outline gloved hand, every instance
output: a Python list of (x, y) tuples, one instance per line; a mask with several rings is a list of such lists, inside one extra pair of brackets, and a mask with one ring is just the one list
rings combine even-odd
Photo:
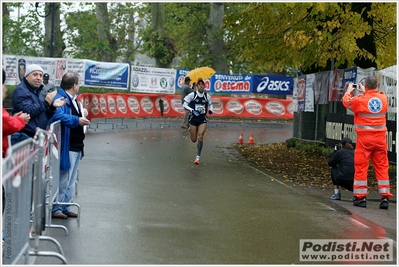
[(196, 115), (194, 116), (199, 116), (200, 114), (198, 111), (194, 110), (192, 110), (192, 114)]
[(213, 113), (210, 109), (209, 111), (209, 115), (212, 116)]

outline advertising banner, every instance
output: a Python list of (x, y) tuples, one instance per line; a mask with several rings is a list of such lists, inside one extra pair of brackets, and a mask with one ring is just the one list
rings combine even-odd
[[(184, 110), (181, 101), (180, 95), (133, 94), (100, 94), (84, 93), (78, 96), (89, 113), (89, 118), (106, 118), (129, 117), (142, 117), (161, 116), (160, 104), (163, 104), (163, 116), (183, 116)], [(293, 118), (293, 106), (291, 100), (263, 98), (242, 98), (220, 97), (212, 96), (212, 100), (214, 111), (213, 116), (227, 116), (240, 117), (263, 118)]]
[(349, 69), (345, 69), (344, 72), (344, 85), (345, 83), (344, 89), (346, 90), (348, 82), (349, 83), (356, 83), (357, 77), (357, 68), (353, 68)]
[(328, 93), (329, 89), (330, 73), (332, 76), (332, 71), (327, 71), (323, 72), (320, 72), (315, 74), (314, 90), (315, 103), (316, 105), (321, 104), (327, 104), (328, 102)]
[(374, 73), (375, 68), (373, 67), (372, 67), (365, 69), (358, 67), (357, 68), (357, 78), (356, 83), (362, 83), (364, 86), (364, 80), (367, 76), (371, 76), (375, 74)]
[(18, 77), (19, 73), (18, 74), (17, 61), (17, 57), (14, 55), (3, 55), (2, 58), (2, 66), (6, 73), (6, 79), (5, 84), (8, 85), (17, 85), (20, 81)]
[(331, 78), (329, 89), (329, 101), (341, 101), (344, 93), (344, 71), (342, 70), (338, 70), (338, 69), (333, 71), (333, 75), (329, 78)]
[[(176, 75), (175, 82), (176, 80), (175, 87), (177, 89), (181, 89), (181, 88), (184, 83), (184, 79), (188, 72), (189, 74), (190, 70), (183, 69), (179, 69), (179, 67), (176, 71)], [(195, 81), (191, 81), (190, 84), (191, 84)]]
[(34, 57), (24, 57), (18, 56), (16, 57), (17, 61), (17, 66), (18, 72), (17, 70), (16, 84), (20, 83), (25, 74), (26, 68), (28, 65), (35, 64), (39, 65), (43, 69), (44, 73), (48, 73), (49, 75), (54, 77), (55, 71), (55, 62), (54, 58)]
[(313, 88), (314, 86), (315, 74), (309, 74), (307, 75), (306, 76), (306, 82), (305, 101), (305, 107), (304, 111), (307, 112), (313, 112), (314, 110), (314, 92)]
[[(209, 91), (216, 93), (223, 93), (232, 94), (230, 93), (239, 94), (251, 94), (251, 89), (253, 85), (253, 75), (241, 75), (219, 74), (214, 74), (210, 80), (210, 84)], [(207, 85), (207, 83), (205, 80), (205, 85)], [(205, 86), (206, 89), (209, 87)]]
[(174, 69), (158, 68), (138, 66), (131, 66), (131, 86), (130, 91), (133, 92), (149, 93), (160, 94), (175, 94), (175, 88), (176, 70)]
[(127, 90), (128, 86), (129, 72), (129, 64), (125, 63), (112, 63), (100, 62), (85, 60), (85, 65), (84, 86), (91, 87), (99, 87), (113, 89), (122, 89)]
[(306, 75), (303, 75), (298, 77), (298, 112), (302, 112), (305, 111), (305, 106), (306, 88)]
[(85, 60), (79, 59), (69, 59), (57, 58), (56, 60), (55, 58), (56, 71), (54, 76), (50, 75), (50, 80), (54, 82), (56, 86), (60, 86), (63, 75), (68, 72), (74, 72), (78, 74), (80, 78), (79, 85), (83, 87), (85, 80)]
[(387, 120), (394, 121), (396, 120), (397, 108), (397, 94), (396, 90), (397, 86), (397, 80), (386, 76), (382, 76), (383, 77), (380, 77), (381, 81), (379, 85), (379, 91), (380, 91), (384, 92), (387, 96), (388, 100), (388, 107)]
[(292, 95), (294, 86), (294, 78), (292, 77), (273, 75), (253, 75), (253, 88), (252, 93), (259, 94), (265, 94), (286, 95)]
[(294, 88), (292, 97), (293, 105), (293, 112), (298, 112), (298, 78), (294, 78)]

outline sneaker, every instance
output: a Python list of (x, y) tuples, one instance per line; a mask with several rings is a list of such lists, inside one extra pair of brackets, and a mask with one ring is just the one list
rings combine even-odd
[(200, 161), (200, 157), (198, 156), (197, 156), (194, 162), (195, 165), (199, 165)]
[(382, 209), (386, 209), (384, 210), (388, 209), (388, 199), (385, 197), (383, 197), (380, 204), (379, 208)]
[(329, 198), (332, 200), (341, 200), (341, 194), (339, 193), (337, 193), (333, 195)]
[(366, 197), (359, 199), (358, 197), (354, 197), (353, 204), (354, 206), (363, 207), (365, 208), (366, 206)]

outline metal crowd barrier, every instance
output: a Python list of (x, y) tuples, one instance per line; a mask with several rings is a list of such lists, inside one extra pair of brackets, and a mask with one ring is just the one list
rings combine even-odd
[(4, 235), (3, 252), (3, 264), (17, 264), (25, 255), (25, 264), (28, 264), (29, 258), (29, 242), (30, 220), (32, 185), (32, 175), (33, 165), (38, 151), (33, 149), (33, 139), (29, 138), (9, 148), (7, 152), (7, 157), (3, 159), (2, 166), (2, 182), (5, 192), (5, 208), (3, 216), (3, 231)]
[[(78, 220), (80, 216), (80, 206), (76, 203), (60, 203), (58, 200), (60, 163), (61, 123), (58, 121), (50, 125), (49, 131), (37, 129), (35, 136), (9, 147), (6, 158), (3, 159), (2, 166), (2, 183), (4, 187), (5, 195), (5, 208), (3, 216), (3, 231), (4, 235), (3, 246), (3, 264), (19, 264), (24, 260), (25, 264), (29, 264), (29, 256), (53, 256), (58, 258), (65, 264), (67, 263), (61, 246), (57, 240), (51, 237), (42, 234), (46, 227), (54, 227), (63, 228), (68, 235), (68, 231), (65, 226), (52, 224), (52, 209), (54, 204), (63, 205), (74, 205), (78, 207)], [(45, 251), (39, 251), (39, 243), (44, 240), (53, 242), (56, 246), (59, 252)], [(35, 242), (32, 250), (30, 240)]]
[[(45, 162), (49, 144), (48, 139), (46, 136), (47, 131), (42, 130), (38, 128), (35, 135), (34, 139), (36, 155), (33, 174), (34, 174), (33, 181), (33, 227), (32, 225), (33, 231), (31, 240), (34, 240), (34, 246), (33, 250), (29, 251), (29, 255), (40, 256), (53, 256), (58, 258), (65, 264), (67, 263), (61, 246), (57, 240), (51, 237), (42, 235), (42, 231), (45, 229), (46, 201), (46, 179)], [(59, 252), (59, 253), (51, 251), (39, 251), (40, 240), (52, 241), (56, 246)]]
[(60, 169), (60, 153), (61, 129), (61, 125), (60, 121), (56, 121), (50, 125), (49, 129), (49, 133), (47, 136), (49, 140), (48, 152), (46, 164), (47, 197), (48, 199), (47, 206), (48, 208), (46, 224), (45, 226), (48, 228), (61, 228), (65, 230), (65, 235), (68, 236), (68, 230), (66, 226), (60, 225), (52, 224), (52, 215), (53, 203), (58, 202), (59, 181)]
[(43, 131), (47, 134), (47, 138), (49, 142), (48, 151), (48, 156), (46, 168), (47, 179), (48, 185), (48, 197), (49, 195), (48, 210), (47, 223), (46, 227), (61, 227), (65, 229), (67, 235), (68, 235), (68, 231), (66, 227), (54, 225), (52, 223), (52, 213), (53, 205), (63, 205), (76, 206), (78, 209), (77, 215), (78, 214), (77, 220), (80, 221), (81, 208), (79, 204), (75, 202), (59, 202), (58, 197), (59, 187), (60, 171), (61, 141), (61, 121), (56, 121), (49, 126), (49, 131)]

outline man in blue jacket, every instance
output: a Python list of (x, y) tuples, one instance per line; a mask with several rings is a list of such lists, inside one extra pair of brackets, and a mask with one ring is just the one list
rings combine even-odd
[[(57, 109), (50, 121), (50, 123), (60, 120), (61, 122), (61, 147), (60, 170), (60, 176), (58, 201), (64, 203), (72, 203), (72, 198), (75, 188), (75, 182), (80, 161), (84, 155), (83, 151), (85, 134), (83, 126), (90, 124), (90, 120), (86, 119), (87, 114), (87, 110), (83, 108), (81, 104), (77, 99), (77, 95), (79, 91), (79, 74), (72, 72), (68, 72), (63, 75), (60, 88), (57, 91), (56, 99), (62, 99), (66, 100), (66, 105)], [(66, 219), (70, 217), (76, 218), (78, 215), (74, 212), (72, 212), (69, 205), (53, 205), (52, 218)]]
[(12, 96), (12, 113), (13, 115), (21, 111), (30, 115), (30, 120), (21, 131), (14, 133), (11, 137), (11, 143), (12, 145), (30, 137), (34, 137), (37, 127), (43, 129), (47, 129), (49, 119), (53, 116), (56, 108), (64, 105), (65, 101), (61, 99), (54, 101), (53, 102), (56, 92), (49, 93), (45, 98), (41, 93), (42, 85), (43, 70), (39, 65), (33, 64), (27, 66), (24, 77), (19, 85), (14, 89)]

